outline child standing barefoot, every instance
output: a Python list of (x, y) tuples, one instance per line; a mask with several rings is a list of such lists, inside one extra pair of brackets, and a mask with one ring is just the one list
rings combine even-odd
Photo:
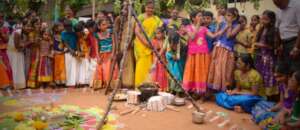
[(71, 20), (65, 20), (64, 23), (64, 30), (61, 34), (62, 41), (64, 44), (66, 48), (67, 52), (65, 52), (65, 63), (68, 64), (68, 67), (66, 67), (66, 86), (71, 87), (75, 87), (76, 83), (77, 74), (78, 70), (77, 53), (78, 48), (77, 43), (78, 40), (75, 32), (73, 31), (72, 22)]
[(224, 21), (219, 25), (217, 33), (220, 35), (216, 40), (214, 48), (212, 54), (212, 61), (210, 65), (209, 70), (208, 80), (209, 88), (215, 91), (223, 91), (227, 90), (227, 87), (232, 85), (233, 79), (233, 73), (235, 65), (235, 59), (233, 49), (235, 42), (235, 38), (238, 33), (240, 29), (240, 24), (239, 26), (238, 19), (239, 15), (237, 9), (235, 8), (228, 8), (226, 14), (226, 21)]
[[(154, 55), (153, 65), (154, 71), (152, 75), (152, 80), (157, 83), (159, 84), (161, 92), (162, 91), (167, 91), (168, 89), (168, 79), (166, 71), (163, 66)], [(162, 28), (158, 28), (156, 32), (156, 34), (153, 40), (152, 41), (153, 45), (158, 52), (159, 52), (163, 59), (163, 62), (166, 62), (165, 57), (165, 52), (163, 48), (163, 45), (165, 41), (165, 37), (164, 32)]]
[[(182, 56), (178, 55), (177, 53), (178, 47), (180, 40), (179, 35), (176, 33), (171, 33), (173, 34), (169, 35), (168, 39), (170, 46), (170, 50), (166, 52), (166, 57), (168, 64), (168, 68), (173, 76), (179, 81), (182, 81), (183, 77), (183, 68), (184, 70), (183, 64), (184, 64)], [(172, 94), (174, 94), (178, 95), (182, 94), (182, 90), (183, 89), (179, 88), (181, 86), (177, 86), (173, 80), (171, 79), (169, 79), (169, 89)]]
[(40, 56), (40, 61), (38, 67), (38, 80), (39, 84), (43, 87), (47, 87), (52, 80), (53, 75), (52, 74), (52, 50), (51, 52), (52, 40), (50, 34), (50, 32), (46, 30), (45, 29), (42, 33), (42, 39), (39, 46)]
[(77, 85), (81, 86), (81, 87), (85, 86), (89, 86), (89, 77), (88, 79), (89, 73), (88, 69), (89, 65), (89, 56), (90, 48), (86, 39), (87, 39), (86, 35), (84, 31), (84, 23), (79, 22), (75, 27), (75, 31), (78, 39), (78, 47), (80, 51), (79, 55), (78, 66)]
[(212, 37), (216, 37), (210, 32), (209, 32), (207, 28), (201, 25), (203, 21), (201, 21), (202, 19), (202, 12), (193, 12), (190, 17), (191, 17), (193, 23), (192, 24), (187, 26), (186, 28), (186, 32), (188, 35), (188, 50), (187, 59), (184, 72), (183, 83), (184, 89), (191, 92), (195, 94), (199, 94), (202, 96), (206, 93), (207, 85), (207, 79), (210, 62), (210, 58), (208, 45), (206, 40), (206, 36)]
[[(115, 49), (113, 44), (112, 35), (108, 27), (109, 23), (110, 22), (106, 19), (103, 19), (99, 21), (98, 26), (99, 32), (95, 33), (95, 36), (98, 42), (98, 47), (99, 45), (98, 51), (99, 55), (98, 64), (95, 74), (94, 87), (94, 89), (103, 88), (107, 87), (109, 80), (110, 76), (112, 76), (113, 82), (117, 77), (117, 68), (115, 68), (114, 72), (112, 73), (110, 73), (110, 72), (112, 65), (110, 64), (114, 63), (112, 61), (114, 57), (114, 49)], [(117, 67), (118, 66), (113, 66), (113, 67)]]
[(61, 34), (61, 33), (64, 29), (64, 27), (62, 23), (56, 23), (53, 28), (54, 36), (54, 43), (53, 47), (54, 51), (54, 68), (53, 66), (54, 72), (54, 76), (53, 74), (54, 82), (57, 84), (55, 85), (63, 86), (65, 84), (66, 80), (66, 76), (65, 61), (64, 44), (62, 43)]
[(31, 21), (30, 29), (31, 28), (28, 33), (28, 41), (26, 45), (25, 45), (28, 49), (29, 50), (30, 60), (28, 73), (27, 86), (31, 88), (35, 88), (39, 85), (37, 85), (38, 78), (38, 74), (39, 58), (40, 52), (39, 47), (39, 43), (41, 40), (41, 29), (40, 31), (41, 26), (41, 22), (39, 18), (36, 18)]
[(276, 16), (274, 12), (267, 10), (263, 12), (262, 19), (261, 19), (263, 26), (259, 31), (257, 37), (256, 42), (256, 64), (255, 66), (259, 72), (260, 72), (263, 77), (264, 82), (264, 86), (266, 90), (266, 94), (269, 100), (271, 100), (272, 96), (277, 96), (278, 92), (276, 87), (275, 86), (274, 70), (275, 64), (275, 58), (274, 49), (277, 37), (276, 36), (276, 29), (275, 25), (276, 21)]

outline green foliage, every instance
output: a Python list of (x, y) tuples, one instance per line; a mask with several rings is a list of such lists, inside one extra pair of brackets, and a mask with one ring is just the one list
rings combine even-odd
[(82, 8), (82, 6), (86, 5), (90, 3), (90, 0), (63, 0), (63, 1), (65, 5), (69, 5), (73, 10), (75, 12), (76, 12)]
[(81, 116), (73, 114), (69, 114), (66, 118), (66, 121), (63, 122), (62, 126), (64, 126), (64, 129), (69, 129), (67, 130), (72, 129), (74, 128), (76, 130), (82, 130), (84, 129), (79, 126), (84, 123), (84, 120)]
[(167, 7), (174, 7), (176, 2), (175, 0), (168, 0), (168, 2), (166, 4)]
[(0, 129), (3, 130), (3, 129), (12, 130), (16, 127), (18, 123), (12, 118), (4, 118), (6, 119), (2, 119), (0, 122)]
[[(134, 3), (134, 8), (137, 13), (137, 14), (141, 14), (143, 10), (143, 8), (144, 8), (147, 1), (148, 0), (135, 0)], [(164, 4), (164, 1), (158, 0), (154, 0), (154, 5), (155, 3), (154, 8), (154, 10), (156, 15), (161, 15), (161, 7), (163, 2)]]
[(211, 7), (210, 6), (210, 0), (202, 0), (202, 4), (201, 2), (200, 7), (205, 8)]
[(161, 5), (161, 0), (154, 0), (155, 5), (154, 10), (156, 15), (161, 15), (161, 7), (160, 9)]
[(184, 5), (184, 9), (189, 13), (196, 10), (200, 10), (205, 7), (207, 7), (210, 5), (206, 3), (208, 2), (203, 2), (208, 0), (204, 0), (200, 2), (196, 2), (197, 4), (198, 5), (193, 4), (194, 2), (195, 1), (187, 0), (186, 0)]
[(38, 11), (40, 9), (43, 4), (47, 3), (47, 0), (1, 0), (0, 3), (0, 10), (2, 13), (3, 11), (5, 15), (10, 16), (17, 17), (21, 17), (25, 15), (28, 11), (29, 10), (33, 10)]
[(121, 10), (121, 4), (122, 4), (121, 0), (115, 0), (114, 2), (113, 9), (116, 14), (119, 14)]
[(254, 9), (258, 10), (260, 6), (260, 2), (259, 4), (260, 0), (250, 0), (251, 4), (252, 2), (253, 4)]
[(215, 0), (215, 3), (218, 5), (226, 5), (230, 2), (227, 0)]
[(193, 5), (187, 0), (186, 1), (184, 5), (184, 10), (185, 10), (190, 13), (191, 12), (194, 10), (193, 7)]
[(98, 0), (99, 3), (105, 4), (111, 1), (109, 0)]
[(137, 14), (141, 14), (142, 13), (143, 3), (142, 2), (138, 0), (139, 1), (135, 1), (134, 6), (134, 8), (137, 13)]
[(24, 12), (26, 12), (29, 6), (28, 7), (29, 3), (27, 0), (15, 0), (15, 4), (16, 4), (15, 8), (19, 11)]

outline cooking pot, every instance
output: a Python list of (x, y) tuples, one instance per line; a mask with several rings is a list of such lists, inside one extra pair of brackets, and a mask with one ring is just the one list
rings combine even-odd
[(158, 95), (159, 87), (157, 84), (153, 83), (145, 83), (141, 85), (140, 84), (139, 89), (141, 93), (140, 97), (139, 97), (141, 102), (145, 102), (148, 101), (149, 98), (153, 96), (157, 96)]

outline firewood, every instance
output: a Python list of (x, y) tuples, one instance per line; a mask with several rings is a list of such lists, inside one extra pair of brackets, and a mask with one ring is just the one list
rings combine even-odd
[(120, 111), (120, 115), (123, 116), (133, 112), (135, 110), (132, 108), (124, 110), (121, 112)]
[(167, 104), (166, 108), (173, 111), (178, 112), (181, 110), (175, 108), (174, 106), (168, 105)]

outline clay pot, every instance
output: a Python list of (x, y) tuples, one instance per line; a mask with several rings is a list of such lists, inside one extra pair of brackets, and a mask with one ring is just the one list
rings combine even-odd
[(193, 123), (198, 124), (203, 124), (204, 123), (205, 113), (201, 112), (195, 111), (192, 113), (192, 119)]
[(140, 92), (141, 92), (140, 99), (141, 102), (145, 102), (148, 101), (148, 100), (150, 97), (158, 95), (159, 87), (157, 84), (151, 83), (146, 83), (142, 84), (139, 88)]

